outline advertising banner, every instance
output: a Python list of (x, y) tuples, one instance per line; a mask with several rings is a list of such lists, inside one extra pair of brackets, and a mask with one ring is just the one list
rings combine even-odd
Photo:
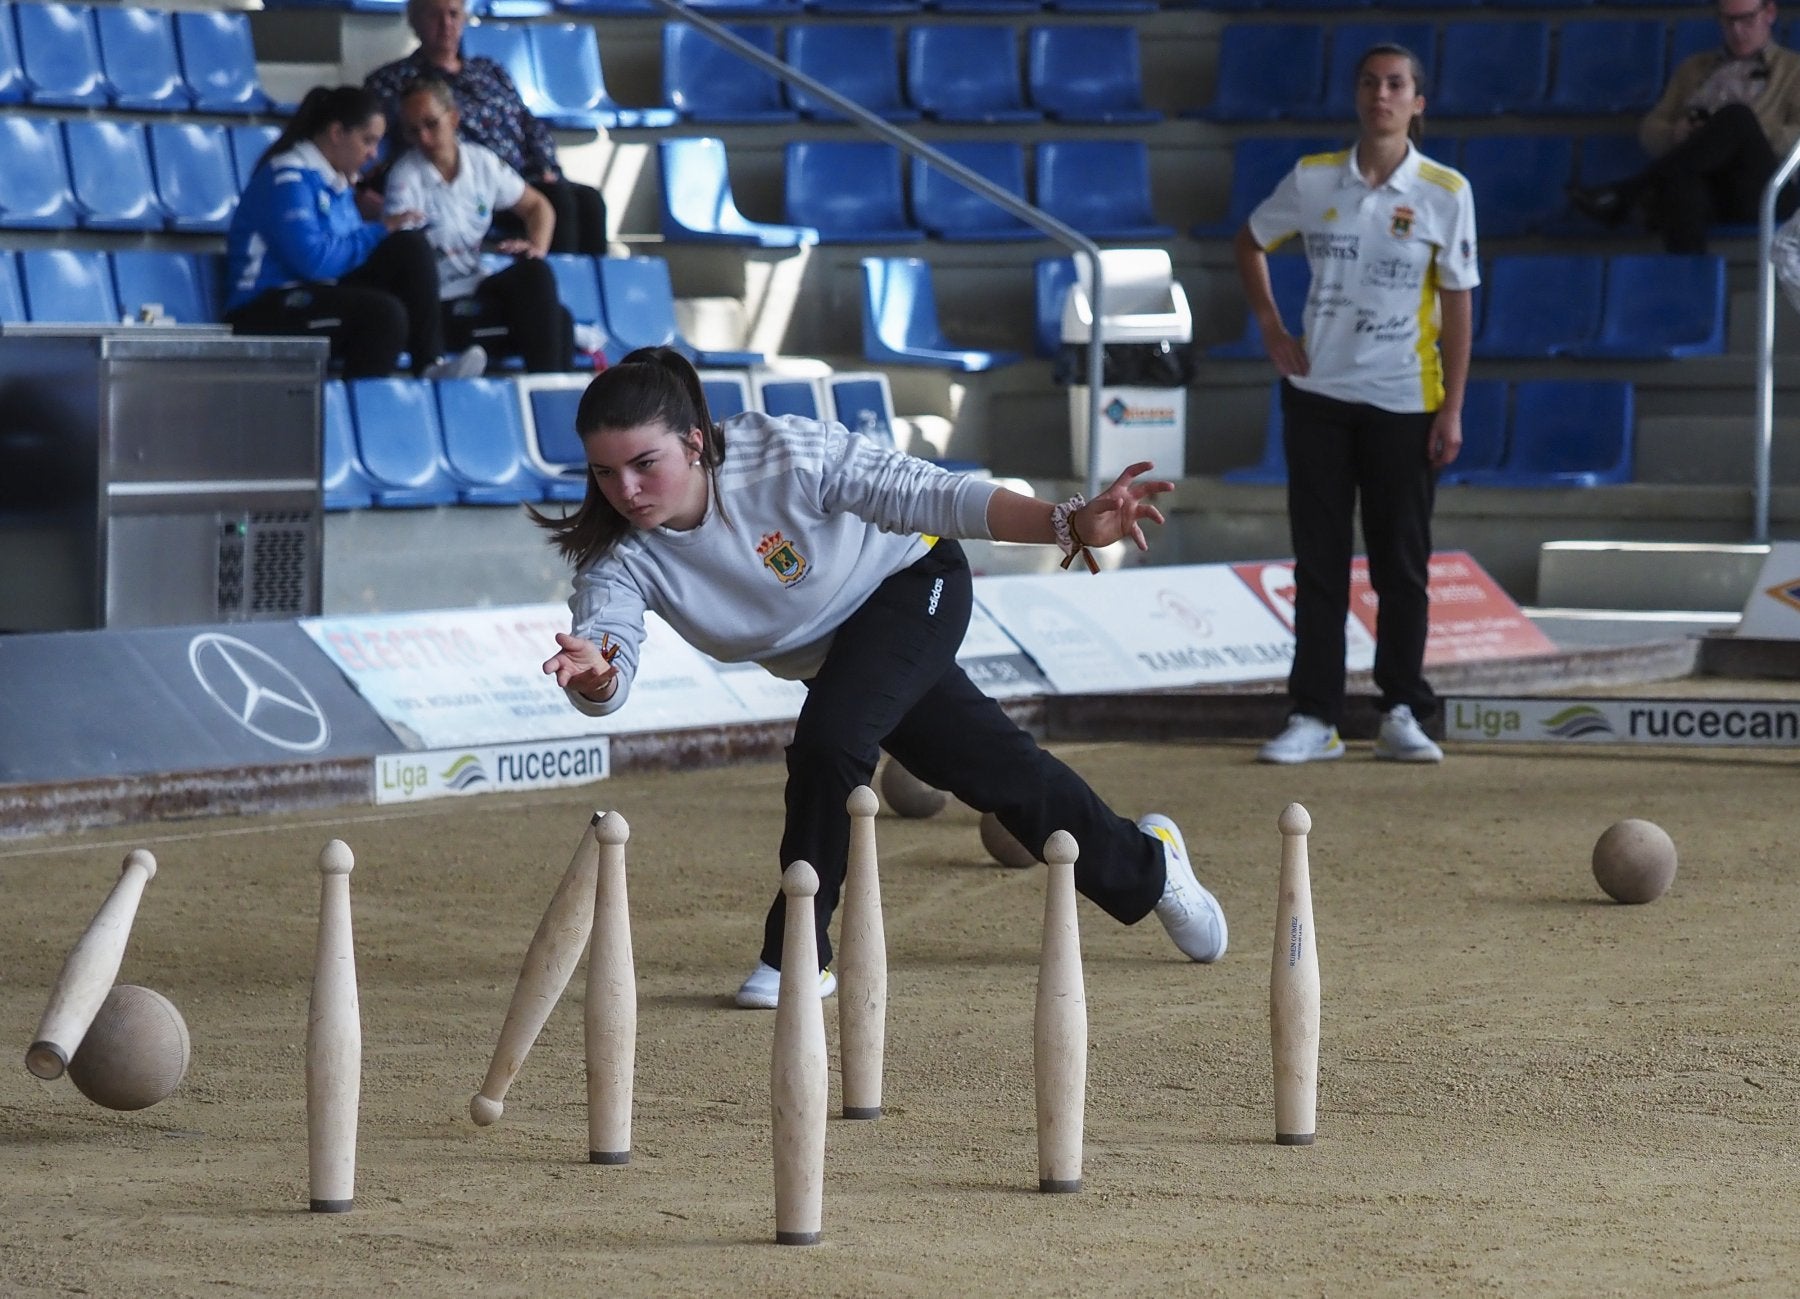
[(1571, 698), (1450, 698), (1443, 701), (1446, 737), (1454, 741), (1655, 745), (1711, 747), (1794, 747), (1800, 744), (1800, 701), (1759, 700)]

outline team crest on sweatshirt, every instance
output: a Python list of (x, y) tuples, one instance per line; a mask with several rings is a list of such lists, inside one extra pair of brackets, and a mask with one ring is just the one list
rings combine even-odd
[(792, 584), (803, 578), (808, 562), (778, 530), (765, 535), (756, 548), (765, 565), (776, 575), (783, 584)]

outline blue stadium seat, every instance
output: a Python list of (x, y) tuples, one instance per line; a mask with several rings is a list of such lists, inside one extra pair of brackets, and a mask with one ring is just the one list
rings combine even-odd
[(923, 0), (804, 0), (804, 6), (807, 11), (816, 13), (863, 16), (872, 15), (894, 15), (915, 14), (923, 8)]
[(1036, 200), (1042, 209), (1095, 240), (1160, 240), (1174, 237), (1174, 228), (1156, 222), (1152, 202), (1147, 145), (1141, 140), (1046, 140), (1037, 147)]
[(102, 68), (99, 45), (91, 9), (87, 6), (45, 2), (9, 5), (17, 23), (18, 51), (27, 86), (27, 97), (34, 105), (62, 107), (100, 107), (110, 103), (110, 91)]
[(710, 137), (693, 137), (660, 141), (658, 145), (661, 168), (661, 233), (665, 239), (678, 242), (704, 242), (766, 247), (805, 246), (818, 243), (818, 231), (809, 228), (753, 221), (741, 215), (734, 202), (723, 141)]
[(627, 351), (608, 335), (601, 298), (596, 259), (588, 255), (551, 253), (544, 258), (556, 281), (559, 303), (569, 311), (575, 324), (598, 333), (601, 353), (609, 363), (616, 362)]
[(659, 106), (627, 106), (616, 101), (606, 89), (594, 26), (584, 23), (538, 23), (527, 27), (534, 54), (539, 85), (551, 120), (559, 124), (610, 129), (617, 127), (660, 128), (675, 124), (679, 116), (670, 108)]
[(1463, 442), (1459, 456), (1440, 473), (1440, 483), (1451, 484), (1465, 482), (1469, 475), (1498, 469), (1504, 460), (1508, 422), (1509, 387), (1504, 380), (1469, 380), (1466, 385), (1461, 420)]
[(1498, 469), (1467, 472), (1461, 481), (1474, 485), (1502, 487), (1582, 487), (1629, 482), (1633, 474), (1634, 406), (1632, 385), (1621, 381), (1523, 381), (1514, 386), (1512, 417), (1504, 461)]
[(1428, 100), (1428, 113), (1438, 117), (1487, 117), (1537, 105), (1548, 92), (1550, 41), (1548, 25), (1541, 21), (1476, 22), (1448, 22), (1443, 29), (1438, 82)]
[(1212, 103), (1183, 114), (1221, 122), (1270, 121), (1301, 114), (1319, 104), (1323, 92), (1325, 64), (1325, 28), (1321, 25), (1296, 25), (1240, 22), (1227, 25), (1220, 34), (1217, 82)]
[(228, 126), (227, 131), (234, 173), (240, 194), (248, 184), (257, 162), (279, 136), (281, 130), (277, 126), (239, 123)]
[(438, 380), (434, 387), (446, 465), (457, 485), (458, 499), (463, 504), (513, 504), (544, 499), (545, 484), (532, 469), (525, 452), (523, 431), (512, 383), (503, 379)]
[(118, 324), (121, 313), (104, 251), (35, 248), (23, 250), (18, 254), (27, 310), (32, 323)]
[(819, 379), (814, 376), (764, 370), (759, 368), (750, 373), (753, 408), (772, 416), (796, 416), (813, 420), (824, 419), (825, 411)]
[(1658, 20), (1575, 19), (1562, 22), (1558, 30), (1558, 51), (1549, 92), (1534, 111), (1562, 116), (1640, 113), (1656, 102), (1665, 81), (1665, 26)]
[(28, 317), (16, 255), (10, 250), (0, 249), (0, 324), (26, 322)]
[(118, 249), (111, 254), (112, 274), (118, 302), (124, 315), (134, 319), (147, 304), (157, 304), (164, 316), (182, 324), (211, 323), (217, 320), (216, 292), (209, 282), (208, 269), (196, 255), (174, 252)]
[[(885, 24), (803, 24), (789, 26), (786, 41), (787, 59), (794, 68), (869, 111), (895, 123), (917, 121), (921, 113), (903, 100), (899, 72), (899, 45), (893, 28)], [(823, 101), (798, 86), (788, 86), (789, 100), (807, 118), (820, 121), (841, 121), (843, 117)]]
[(1634, 176), (1648, 165), (1649, 160), (1635, 134), (1609, 134), (1582, 137), (1579, 142), (1577, 183), (1583, 186), (1603, 186)]
[(1237, 141), (1233, 147), (1233, 162), (1226, 218), (1219, 222), (1193, 226), (1192, 233), (1196, 238), (1234, 236), (1258, 204), (1266, 198), (1303, 157), (1344, 147), (1342, 142), (1326, 138), (1251, 137)]
[(695, 348), (678, 332), (673, 287), (667, 260), (659, 256), (603, 257), (595, 260), (599, 276), (601, 302), (608, 333), (623, 355), (642, 346), (674, 346), (699, 365), (733, 366), (758, 364), (765, 359), (761, 353), (742, 351), (721, 351)]
[(1346, 12), (1368, 7), (1374, 0), (1261, 0), (1259, 7), (1272, 12), (1280, 12), (1326, 10)]
[(355, 432), (345, 380), (331, 379), (324, 382), (322, 394), (322, 459), (321, 482), (324, 508), (328, 511), (343, 511), (368, 508), (374, 503), (374, 486), (360, 462), (355, 443)]
[(236, 206), (238, 191), (228, 136), (221, 127), (191, 123), (152, 123), (147, 127), (158, 192), (168, 213), (169, 229), (188, 232), (214, 232), (226, 230)]
[(1543, 358), (1595, 338), (1600, 325), (1605, 266), (1603, 257), (1574, 254), (1554, 254), (1495, 257), (1484, 278), (1485, 317), (1473, 344), (1473, 355), (1486, 358)]
[(442, 436), (431, 385), (409, 377), (355, 379), (347, 383), (360, 461), (370, 480), (374, 504), (385, 507), (418, 507), (456, 504), (459, 491), (443, 459)]
[[(1296, 252), (1273, 255), (1267, 258), (1271, 287), (1276, 307), (1289, 332), (1297, 338), (1302, 337), (1305, 306), (1310, 286), (1310, 268), (1306, 258)], [(1267, 354), (1256, 317), (1246, 312), (1246, 325), (1239, 339), (1209, 347), (1206, 353), (1209, 359), (1266, 360)]]
[(252, 114), (271, 110), (273, 103), (260, 84), (246, 12), (209, 9), (202, 11), (180, 11), (173, 15), (184, 78), (194, 93), (194, 107), (202, 112)]
[(572, 12), (620, 16), (627, 15), (661, 14), (649, 0), (556, 0), (557, 9)]
[(1592, 341), (1561, 348), (1558, 354), (1581, 358), (1612, 359), (1666, 359), (1719, 354), (1725, 350), (1726, 283), (1724, 258), (1718, 255), (1627, 254), (1608, 259), (1605, 294), (1598, 333)]
[[(1038, 230), (933, 165), (915, 157), (909, 161), (913, 218), (935, 239), (959, 242), (998, 242), (1031, 240), (1044, 238)], [(938, 142), (938, 150), (1023, 201), (1027, 197), (1024, 146), (1013, 141)]]
[(1331, 31), (1325, 83), (1322, 97), (1312, 105), (1297, 106), (1287, 116), (1320, 119), (1337, 119), (1353, 113), (1357, 65), (1370, 46), (1382, 43), (1395, 43), (1407, 48), (1419, 58), (1425, 70), (1428, 87), (1435, 86), (1435, 27), (1429, 22), (1389, 21), (1338, 23)]
[(1011, 26), (981, 24), (956, 25), (920, 24), (907, 30), (905, 80), (908, 100), (932, 120), (989, 124), (1041, 122), (1042, 114), (1025, 103), (1017, 45)]
[[(549, 105), (539, 82), (538, 70), (529, 35), (529, 29), (526, 25), (491, 21), (468, 25), (464, 31), (462, 49), (464, 56), (487, 58), (502, 67), (514, 83), (527, 110), (535, 116), (551, 120)], [(568, 125), (583, 126), (589, 124), (577, 122)]]
[(1287, 478), (1287, 466), (1285, 457), (1284, 426), (1280, 396), (1282, 384), (1278, 381), (1270, 387), (1265, 426), (1265, 435), (1262, 456), (1256, 464), (1225, 470), (1221, 475), (1222, 482), (1247, 485), (1285, 485)]
[(84, 227), (101, 230), (162, 230), (166, 213), (157, 198), (145, 136), (141, 124), (104, 119), (73, 119), (62, 122), (70, 171), (71, 191), (77, 206), (79, 223)]
[(710, 417), (717, 423), (750, 409), (751, 405), (749, 375), (743, 371), (700, 371), (700, 378)]
[(576, 415), (584, 388), (560, 384), (530, 383), (526, 388), (531, 418), (527, 447), (535, 446), (538, 458), (553, 471), (561, 469), (577, 471), (583, 479), (584, 493), (587, 471), (586, 453), (576, 429)]
[(939, 319), (930, 263), (920, 258), (870, 258), (863, 258), (864, 284), (862, 319), (864, 356), (877, 363), (935, 367), (970, 372), (985, 371), (1013, 363), (1020, 359), (1015, 353), (959, 348), (945, 337)]
[(895, 412), (889, 379), (880, 371), (835, 371), (824, 380), (830, 396), (830, 415), (852, 432), (891, 448), (898, 445), (894, 430)]
[(1672, 24), (1669, 37), (1668, 68), (1670, 73), (1684, 61), (1695, 54), (1719, 50), (1722, 44), (1721, 30), (1717, 17), (1710, 16), (1678, 20)]
[(1138, 33), (1134, 26), (1065, 25), (1033, 27), (1027, 35), (1026, 81), (1030, 103), (1054, 121), (1119, 125), (1152, 123), (1162, 120), (1162, 113), (1145, 107)]
[(1465, 141), (1458, 167), (1467, 177), (1477, 197), (1480, 233), (1487, 238), (1520, 236), (1540, 231), (1564, 219), (1567, 207), (1566, 186), (1573, 176), (1574, 142), (1571, 136), (1498, 135), (1473, 137)]
[(1020, 15), (1037, 12), (1042, 6), (1039, 0), (925, 0), (925, 8), (944, 14), (983, 15)]
[(1034, 264), (1034, 351), (1038, 356), (1053, 360), (1058, 355), (1061, 345), (1061, 323), (1064, 303), (1070, 288), (1078, 279), (1073, 257), (1065, 255), (1038, 259)]
[(101, 5), (94, 10), (102, 67), (112, 90), (114, 107), (127, 110), (181, 112), (192, 108), (193, 95), (183, 79), (171, 16), (165, 11), (121, 5)]
[(821, 243), (904, 243), (921, 241), (926, 236), (908, 217), (903, 190), (901, 156), (897, 147), (880, 141), (848, 140), (789, 141), (785, 153), (784, 192), (785, 219), (792, 224), (817, 228)]
[[(663, 85), (666, 102), (683, 120), (700, 122), (777, 123), (796, 121), (799, 115), (785, 102), (781, 83), (771, 74), (751, 64), (691, 24), (671, 22), (663, 25)], [(762, 24), (732, 24), (728, 30), (768, 55), (775, 54), (774, 27)]]
[(0, 104), (22, 103), (26, 99), (28, 88), (18, 50), (16, 30), (9, 16), (0, 13)]
[(6, 161), (0, 168), (0, 227), (42, 229), (69, 229), (77, 225), (77, 209), (71, 192), (63, 135), (55, 121), (0, 114), (0, 157)]
[(1112, 15), (1116, 14), (1153, 13), (1160, 7), (1155, 0), (1047, 0), (1046, 8), (1056, 12)]

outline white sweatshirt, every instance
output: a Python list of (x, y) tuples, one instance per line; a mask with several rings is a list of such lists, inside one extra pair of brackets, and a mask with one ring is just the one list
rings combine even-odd
[(748, 412), (723, 421), (726, 455), (715, 476), (716, 492), (700, 525), (690, 530), (632, 530), (605, 557), (578, 572), (570, 604), (575, 634), (599, 643), (603, 635), (618, 646), (619, 687), (605, 703), (567, 692), (580, 712), (599, 717), (623, 706), (638, 665), (647, 608), (664, 618), (690, 645), (723, 662), (756, 661), (780, 678), (805, 679), (821, 666), (836, 629), (856, 611), (883, 580), (914, 562), (929, 549), (923, 535), (990, 538), (986, 509), (997, 484), (946, 471), (853, 434), (839, 423)]

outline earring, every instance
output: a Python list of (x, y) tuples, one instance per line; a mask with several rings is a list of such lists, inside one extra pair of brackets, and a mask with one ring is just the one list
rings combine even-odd
[(699, 467), (701, 462), (699, 457), (690, 458), (690, 467)]

